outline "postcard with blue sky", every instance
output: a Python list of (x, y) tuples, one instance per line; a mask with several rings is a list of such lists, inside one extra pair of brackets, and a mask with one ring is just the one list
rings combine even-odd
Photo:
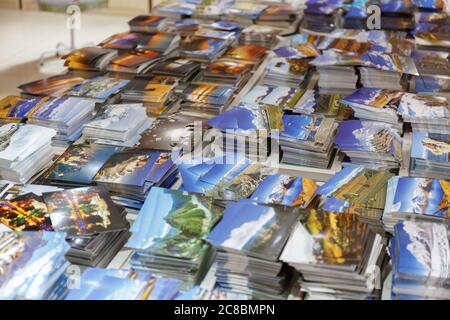
[(276, 207), (261, 205), (251, 200), (245, 199), (237, 202), (228, 204), (225, 210), (223, 218), (214, 228), (206, 240), (213, 245), (224, 248), (243, 252), (250, 255), (263, 256), (265, 259), (275, 261), (277, 260), (294, 224), (298, 217), (298, 212), (293, 210)]
[(446, 134), (430, 133), (426, 132), (414, 131), (412, 135), (411, 157), (416, 158), (424, 159), (437, 162), (450, 163), (450, 135)]
[[(65, 255), (70, 248), (65, 239), (67, 234), (58, 232), (45, 232), (44, 232), (0, 233), (0, 268), (2, 271), (0, 274), (0, 298), (5, 300), (24, 299), (30, 300), (41, 299), (45, 299), (45, 293), (57, 278), (64, 270), (68, 263), (65, 258)], [(10, 244), (5, 247), (1, 244)]]
[(450, 181), (425, 178), (399, 177), (394, 177), (389, 180), (388, 192), (388, 196), (386, 200), (386, 205), (385, 212), (399, 212), (413, 214), (431, 215), (432, 216), (450, 218)]
[(80, 288), (71, 289), (67, 295), (66, 300), (166, 300), (173, 299), (180, 289), (181, 281), (176, 279), (157, 277), (147, 272), (137, 272), (129, 270), (106, 269), (94, 268), (88, 268), (81, 274), (80, 284)]
[(236, 106), (229, 110), (224, 112), (217, 116), (207, 121), (207, 123), (212, 126), (224, 131), (228, 129), (233, 130), (241, 131), (254, 130), (268, 130), (268, 123), (265, 115), (262, 110), (258, 107), (253, 106), (245, 104), (241, 104)]
[(303, 207), (307, 206), (315, 195), (315, 191), (317, 186), (313, 180), (300, 177), (283, 175), (267, 175), (251, 196), (251, 199), (259, 203), (266, 204), (275, 204), (291, 206), (298, 206)]
[(284, 129), (280, 134), (280, 137), (284, 138), (307, 141), (314, 141), (316, 133), (322, 122), (322, 118), (304, 115), (292, 115), (284, 114), (282, 117)]
[(337, 190), (347, 183), (360, 174), (364, 171), (364, 167), (360, 166), (352, 165), (346, 165), (338, 172), (334, 176), (329, 179), (315, 191), (317, 194), (329, 197)]
[(395, 243), (396, 263), (395, 276), (405, 279), (424, 279), (422, 280), (438, 279), (444, 275), (448, 275), (449, 269), (450, 250), (447, 233), (446, 225), (430, 222), (401, 221), (395, 225)]

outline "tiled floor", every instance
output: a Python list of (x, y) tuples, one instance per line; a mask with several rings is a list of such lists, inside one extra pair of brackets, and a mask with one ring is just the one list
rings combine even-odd
[[(41, 68), (39, 64), (39, 58), (44, 51), (54, 49), (58, 42), (69, 44), (69, 31), (66, 27), (66, 15), (44, 12), (12, 10), (0, 10), (0, 99), (9, 94), (18, 94), (17, 85), (42, 78), (50, 74), (57, 74), (63, 71), (63, 61), (59, 59), (51, 59)], [(112, 34), (128, 30), (127, 22), (131, 17), (96, 15), (83, 12), (81, 19), (81, 29), (76, 32), (76, 46), (83, 46), (90, 44), (96, 44)]]

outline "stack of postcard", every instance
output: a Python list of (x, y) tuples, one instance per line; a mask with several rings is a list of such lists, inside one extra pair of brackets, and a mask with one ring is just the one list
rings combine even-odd
[(175, 29), (174, 31), (183, 37), (187, 36), (191, 36), (195, 34), (195, 33), (199, 28), (199, 20), (197, 19), (191, 19), (188, 18), (184, 19), (175, 21)]
[(73, 144), (63, 153), (47, 171), (44, 176), (45, 182), (51, 184), (51, 185), (73, 187), (80, 186), (91, 185), (96, 174), (113, 153), (123, 150), (121, 147), (103, 145), (87, 144)]
[(90, 122), (84, 125), (83, 133), (83, 137), (87, 140), (94, 143), (115, 145), (131, 147), (139, 141), (142, 132), (150, 127), (150, 122), (147, 116), (146, 109), (140, 104), (122, 104), (118, 105), (108, 105), (102, 113)]
[(419, 131), (412, 132), (411, 151), (410, 176), (425, 177), (440, 179), (450, 180), (450, 134), (442, 134)]
[(414, 26), (414, 5), (413, 5), (415, 1), (384, 1), (380, 3), (381, 20), (380, 23), (383, 27), (383, 29), (399, 31), (410, 31)]
[(63, 296), (58, 291), (58, 281), (62, 275), (63, 277), (69, 264), (64, 256), (69, 247), (65, 241), (65, 234), (58, 232), (0, 232), (0, 267), (2, 271), (0, 274), (0, 299), (5, 300), (52, 300), (59, 299)]
[(256, 45), (264, 47), (271, 48), (276, 44), (277, 40), (277, 35), (279, 32), (278, 30), (270, 26), (257, 25), (253, 24), (252, 25), (245, 27), (242, 31), (240, 35), (239, 42), (240, 44), (249, 45)]
[(164, 32), (146, 33), (128, 32), (130, 33), (122, 33), (116, 34), (106, 39), (99, 44), (101, 47), (110, 49), (125, 50), (141, 49), (161, 52), (163, 55), (167, 55), (177, 48), (179, 43), (180, 38), (178, 35)]
[(125, 87), (121, 94), (121, 99), (125, 102), (142, 102), (146, 108), (148, 115), (160, 115), (170, 108), (177, 99), (177, 94), (175, 93), (175, 89), (178, 85), (178, 79), (173, 77), (161, 76), (155, 76), (148, 79), (140, 78), (133, 79), (126, 88)]
[(220, 287), (239, 293), (251, 295), (255, 298), (276, 299), (285, 299), (292, 280), (292, 269), (283, 265), (279, 258), (291, 231), (300, 214), (300, 210), (281, 206), (267, 206), (258, 204), (251, 200), (241, 200), (227, 205), (222, 219), (213, 229), (207, 239), (217, 251), (216, 259), (216, 281)]
[(379, 271), (386, 262), (386, 247), (381, 236), (372, 230), (368, 224), (360, 220), (357, 214), (328, 212), (312, 209), (302, 221), (297, 223), (281, 255), (280, 259), (296, 269), (300, 272), (299, 284), (302, 291), (307, 293), (306, 299), (375, 299), (380, 297), (380, 289), (379, 285), (384, 280), (377, 278), (381, 276)]
[(130, 82), (130, 80), (100, 76), (86, 80), (72, 89), (72, 90), (67, 93), (67, 95), (87, 98), (96, 99), (96, 101), (103, 103), (107, 102), (110, 103), (114, 100), (116, 94)]
[(448, 237), (448, 228), (443, 224), (429, 222), (401, 221), (395, 225), (395, 235), (392, 239), (390, 249), (392, 257), (392, 271), (393, 275), (391, 293), (391, 298), (397, 300), (446, 300), (450, 299), (450, 291), (449, 289), (450, 277), (449, 273), (450, 249)]
[[(327, 168), (335, 152), (334, 147), (334, 139), (338, 124), (331, 118), (302, 115), (294, 115), (284, 114), (282, 118), (283, 124), (283, 130), (280, 131), (278, 138), (282, 153), (281, 162), (304, 166), (322, 168)], [(272, 139), (276, 138), (272, 132)]]
[(52, 138), (57, 134), (54, 129), (33, 125), (25, 125), (14, 123), (10, 123), (0, 126), (0, 176), (5, 180), (23, 183), (29, 180), (51, 162), (54, 152), (51, 146)]
[(361, 88), (353, 93), (343, 98), (341, 102), (351, 107), (355, 112), (355, 116), (361, 119), (386, 122), (397, 126), (400, 131), (402, 126), (399, 122), (399, 118), (397, 112), (399, 101), (402, 97), (404, 93), (399, 91), (385, 89), (369, 88)]
[(193, 36), (214, 39), (226, 40), (228, 46), (235, 42), (236, 38), (236, 32), (232, 30), (226, 30), (222, 28), (217, 28), (213, 26), (215, 25), (201, 25), (196, 31)]
[(321, 209), (334, 212), (344, 212), (348, 208), (357, 213), (366, 221), (376, 226), (380, 226), (380, 222), (385, 205), (388, 185), (388, 180), (394, 175), (388, 171), (379, 171), (365, 168), (361, 166), (346, 164), (344, 168), (328, 180), (316, 190), (316, 193), (324, 198), (325, 202)]
[(228, 44), (227, 40), (220, 39), (214, 38), (209, 38), (197, 36), (193, 36), (188, 38), (183, 39), (180, 43), (180, 55), (183, 57), (192, 59), (197, 61), (206, 62), (210, 62), (214, 60), (223, 54), (227, 48)]
[(310, 66), (306, 59), (285, 58), (279, 57), (271, 57), (266, 67), (266, 71), (264, 77), (264, 84), (268, 85), (277, 86), (297, 87), (302, 83), (305, 78)]
[(56, 231), (61, 231), (67, 233), (67, 241), (71, 247), (66, 256), (70, 262), (80, 265), (106, 267), (122, 247), (129, 237), (128, 229), (129, 225), (125, 217), (126, 213), (123, 208), (115, 205), (108, 193), (103, 187), (87, 187), (47, 193), (43, 193), (43, 201), (39, 201), (39, 197), (33, 196), (34, 202), (31, 202), (35, 208), (41, 208), (43, 204), (49, 215), (51, 222), (51, 227)]
[(71, 288), (64, 300), (171, 300), (175, 298), (179, 292), (181, 285), (181, 280), (159, 277), (147, 272), (138, 272), (130, 270), (90, 268), (86, 268), (80, 276), (79, 282), (79, 286), (75, 288)]
[(409, 122), (414, 130), (441, 133), (450, 133), (450, 102), (444, 97), (414, 94), (410, 93), (405, 93), (401, 98), (397, 112), (402, 116), (404, 122)]
[(232, 292), (221, 287), (216, 284), (211, 288), (209, 287), (195, 286), (191, 289), (181, 293), (177, 296), (175, 300), (188, 300), (192, 301), (197, 300), (203, 300), (207, 301), (214, 300), (251, 300), (252, 297), (249, 295)]
[(88, 78), (98, 75), (96, 72), (86, 72), (81, 75), (73, 72), (69, 72), (64, 74), (60, 75), (53, 76), (39, 80), (30, 82), (17, 87), (23, 92), (21, 93), (26, 95), (45, 96), (51, 96), (55, 97), (63, 95), (66, 92), (70, 90), (75, 86), (80, 84)]
[(302, 91), (296, 86), (292, 87), (280, 86), (269, 86), (257, 85), (252, 88), (243, 98), (242, 96), (241, 102), (246, 104), (253, 105), (269, 105), (274, 106), (282, 110), (287, 109), (292, 109), (296, 107)]
[(25, 98), (18, 96), (9, 95), (0, 100), (0, 119), (9, 122), (22, 122), (27, 119), (30, 113), (37, 109), (49, 99), (47, 98), (36, 97), (32, 98)]
[[(181, 58), (179, 57), (174, 57), (163, 61), (161, 61), (152, 66), (150, 73), (152, 75), (159, 75), (164, 76), (175, 77), (179, 79), (184, 82), (188, 81), (190, 79), (200, 70), (201, 66), (201, 62)], [(144, 73), (143, 76), (147, 76)]]
[(337, 11), (344, 1), (327, 1), (307, 0), (305, 4), (304, 15), (301, 26), (301, 30), (309, 30), (318, 33), (324, 33), (328, 34), (335, 30), (336, 26), (336, 16), (338, 13)]
[(420, 46), (419, 48), (424, 48), (446, 50), (450, 47), (450, 28), (447, 21), (444, 19), (443, 21), (421, 22), (416, 23), (413, 33), (415, 40), (416, 44)]
[(171, 159), (171, 153), (157, 150), (129, 150), (115, 153), (106, 161), (96, 175), (94, 181), (99, 184), (103, 185), (111, 192), (118, 194), (118, 197), (113, 198), (115, 201), (128, 207), (140, 208), (140, 205), (132, 205), (136, 202), (143, 202), (149, 189), (154, 186), (159, 186), (170, 187), (175, 180), (176, 168)]
[(297, 104), (292, 110), (293, 113), (297, 113), (301, 114), (321, 116), (334, 118), (338, 120), (344, 120), (352, 118), (354, 113), (352, 109), (348, 106), (342, 103), (341, 102), (343, 96), (339, 94), (320, 94), (317, 90), (307, 89), (301, 89), (300, 97)]
[(151, 32), (164, 31), (167, 27), (169, 22), (167, 18), (163, 16), (145, 15), (139, 15), (128, 21), (128, 24), (131, 32)]
[(186, 115), (195, 116), (201, 118), (210, 118), (218, 114), (229, 105), (233, 97), (235, 91), (234, 87), (216, 84), (189, 84), (183, 92), (181, 98), (182, 102), (180, 104), (182, 113)]
[(172, 0), (164, 1), (155, 6), (152, 10), (152, 13), (167, 17), (172, 20), (179, 20), (187, 16), (191, 16), (196, 9), (196, 5), (194, 3), (190, 3), (182, 1)]
[(274, 3), (269, 5), (259, 16), (256, 21), (256, 25), (268, 25), (281, 28), (288, 28), (293, 25), (295, 25), (295, 21), (299, 18), (300, 14), (299, 10), (295, 9), (294, 5), (287, 3)]
[(399, 167), (402, 161), (402, 139), (399, 132), (391, 124), (375, 121), (353, 120), (347, 120), (340, 122), (337, 134), (335, 140), (336, 145), (349, 157), (351, 163), (362, 165), (369, 168), (376, 169), (394, 169)]
[(29, 114), (29, 123), (56, 129), (57, 134), (53, 139), (64, 142), (72, 142), (77, 140), (81, 135), (83, 129), (83, 125), (91, 120), (94, 116), (95, 104), (95, 100), (82, 98), (64, 96), (46, 102), (37, 109)]
[(187, 288), (202, 281), (212, 262), (213, 253), (210, 247), (203, 239), (209, 234), (211, 229), (222, 216), (222, 209), (213, 203), (212, 198), (193, 195), (186, 192), (154, 187), (150, 192), (137, 218), (131, 228), (132, 235), (125, 247), (135, 250), (130, 262), (134, 269), (148, 271), (182, 280)]
[(268, 154), (268, 137), (270, 133), (270, 114), (275, 114), (275, 112), (269, 114), (265, 108), (255, 105), (241, 103), (211, 119), (209, 119), (207, 123), (219, 131), (213, 143), (224, 152), (233, 154), (237, 153), (244, 154), (252, 160), (260, 160), (264, 161)]
[(244, 2), (237, 1), (234, 5), (226, 9), (226, 18), (232, 21), (236, 21), (245, 25), (249, 25), (253, 23), (268, 6), (262, 3)]
[(156, 51), (140, 49), (136, 49), (125, 53), (112, 60), (108, 67), (108, 71), (118, 72), (131, 73), (137, 74), (142, 72), (153, 64), (162, 59), (162, 55)]
[(197, 83), (230, 85), (234, 87), (240, 87), (248, 80), (251, 75), (251, 71), (254, 66), (253, 62), (242, 61), (238, 61), (227, 59), (220, 59), (215, 62), (211, 64), (209, 64), (199, 77), (194, 80)]
[(383, 222), (386, 230), (392, 232), (395, 224), (400, 220), (432, 220), (448, 224), (448, 218), (450, 214), (450, 195), (449, 191), (450, 187), (450, 181), (427, 178), (399, 177), (393, 177), (389, 180), (386, 200), (386, 204), (383, 216)]
[(413, 58), (404, 56), (394, 53), (389, 54), (373, 51), (368, 51), (361, 56), (361, 60), (366, 67), (359, 68), (361, 75), (361, 82), (363, 86), (371, 88), (380, 88), (394, 90), (403, 90), (405, 85), (401, 78), (407, 75), (413, 75), (418, 76), (419, 74), (415, 65)]
[(425, 76), (426, 75), (418, 77), (412, 77), (410, 84), (410, 90), (421, 94), (434, 95), (444, 96), (448, 98), (450, 97), (450, 76), (445, 75), (441, 75)]
[(103, 48), (99, 47), (87, 47), (75, 50), (68, 54), (62, 57), (65, 61), (64, 65), (71, 69), (80, 70), (89, 70), (98, 71), (103, 70), (107, 67), (111, 60), (117, 57), (118, 52), (116, 50)]
[(237, 60), (242, 61), (242, 60), (247, 61), (253, 62), (257, 67), (267, 54), (268, 49), (264, 47), (252, 44), (247, 45), (240, 45), (236, 47), (228, 49), (225, 53), (224, 58)]
[(415, 64), (420, 75), (445, 75), (450, 76), (450, 64), (449, 57), (450, 53), (443, 51), (419, 50), (415, 50), (411, 52), (411, 56), (414, 60)]

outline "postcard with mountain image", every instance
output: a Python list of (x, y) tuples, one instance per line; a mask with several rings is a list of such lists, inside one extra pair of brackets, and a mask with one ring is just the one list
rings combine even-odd
[(96, 174), (110, 156), (116, 152), (120, 152), (122, 148), (118, 147), (86, 144), (71, 145), (56, 161), (52, 167), (48, 171), (46, 179), (50, 180), (59, 181), (70, 183), (89, 184), (91, 183)]
[(419, 74), (415, 65), (414, 60), (410, 57), (405, 57), (398, 54), (388, 54), (377, 52), (372, 51), (368, 51), (361, 55), (361, 61), (368, 66), (373, 67), (380, 70), (389, 71), (414, 75), (418, 76)]
[(239, 251), (251, 256), (259, 257), (276, 262), (288, 238), (292, 228), (299, 216), (299, 212), (291, 208), (285, 207), (275, 207), (258, 204), (251, 200), (245, 199), (237, 202), (228, 204), (224, 212), (223, 218), (214, 228), (206, 240), (213, 245), (228, 250)]
[(37, 109), (45, 103), (49, 98), (42, 98), (38, 97), (34, 98), (23, 98), (18, 96), (14, 96), (10, 95), (0, 100), (0, 119), (15, 119), (19, 120), (27, 117), (32, 111)]
[(442, 276), (448, 275), (449, 271), (450, 249), (448, 238), (448, 231), (445, 225), (431, 222), (403, 221), (396, 224), (395, 229), (396, 261), (395, 276), (405, 279), (412, 279), (430, 281), (430, 282), (438, 280), (443, 281)]
[(307, 141), (314, 142), (316, 138), (316, 135), (322, 123), (323, 118), (311, 116), (301, 115), (292, 115), (284, 114), (282, 118), (284, 130), (280, 132), (280, 137), (290, 139)]
[(139, 150), (135, 151), (126, 151), (113, 154), (104, 164), (100, 170), (99, 170), (94, 179), (97, 182), (113, 183), (127, 185), (142, 186), (146, 183), (154, 165), (157, 160), (162, 161), (159, 157), (161, 153), (148, 150)]
[(251, 199), (259, 203), (266, 204), (276, 204), (281, 205), (306, 207), (314, 197), (317, 186), (315, 182), (309, 179), (300, 177), (284, 175), (267, 175), (252, 194)]
[(81, 273), (80, 287), (71, 289), (64, 300), (166, 300), (173, 299), (180, 289), (181, 281), (176, 279), (158, 277), (148, 272), (139, 272), (127, 270), (92, 268), (88, 268)]
[(308, 212), (307, 216), (302, 222), (297, 224), (282, 253), (281, 260), (290, 263), (304, 264), (349, 265), (358, 265), (364, 256), (364, 250), (367, 239), (368, 225), (360, 220), (356, 214), (347, 214), (327, 212), (313, 209)]
[(0, 271), (0, 299), (9, 300), (19, 299), (32, 300), (46, 299), (49, 288), (60, 275), (68, 265), (65, 255), (70, 248), (65, 239), (65, 233), (59, 232), (5, 232), (7, 233), (0, 233)]
[(388, 189), (393, 192), (389, 192), (386, 202), (385, 212), (399, 212), (413, 214), (426, 215), (444, 218), (450, 218), (450, 183), (449, 181), (426, 178), (398, 177), (394, 177), (389, 180)]
[(91, 235), (100, 232), (122, 230), (127, 228), (128, 224), (117, 206), (112, 201), (108, 193), (105, 188), (99, 186), (97, 187), (91, 187), (79, 188), (44, 194), (44, 200), (47, 206), (49, 212), (53, 227), (57, 231), (65, 232), (70, 236)]
[(9, 228), (14, 231), (53, 231), (52, 223), (46, 205), (41, 197), (31, 193), (19, 196), (11, 200), (0, 200), (0, 222)]
[(403, 95), (403, 92), (393, 90), (372, 88), (361, 88), (342, 99), (342, 103), (347, 104), (351, 106), (367, 106), (372, 107), (376, 109), (381, 109), (388, 105), (392, 105), (397, 104)]
[(392, 127), (391, 125), (375, 121), (349, 120), (340, 122), (338, 133), (335, 139), (335, 143), (344, 151), (351, 151), (374, 152), (381, 154), (390, 154), (400, 161), (402, 154), (402, 139), (397, 130)]
[(417, 158), (424, 159), (437, 162), (448, 163), (450, 162), (450, 134), (443, 134), (423, 132), (417, 131), (413, 131), (412, 136), (411, 158)]
[(336, 198), (350, 202), (352, 206), (384, 209), (385, 199), (378, 196), (381, 191), (387, 188), (388, 181), (394, 174), (387, 171), (382, 171), (367, 169), (361, 166), (353, 165), (345, 165), (342, 170), (338, 172), (317, 189), (316, 193), (323, 196)]
[(71, 89), (75, 86), (81, 84), (86, 78), (71, 73), (67, 73), (62, 75), (58, 75), (20, 85), (18, 88), (23, 92), (34, 95), (51, 96), (62, 94), (67, 91)]
[(207, 236), (211, 229), (222, 216), (222, 209), (213, 204), (212, 198), (204, 197), (195, 195), (182, 191), (153, 187), (150, 191), (138, 216), (131, 228), (132, 235), (129, 240), (126, 246), (135, 250), (155, 252), (159, 254), (170, 255), (183, 258), (194, 258), (204, 245), (200, 240)]
[(211, 119), (206, 122), (210, 125), (223, 131), (228, 130), (244, 131), (251, 130), (267, 130), (269, 129), (267, 121), (268, 120), (264, 112), (258, 107), (246, 104), (241, 104), (226, 111)]
[(422, 118), (445, 119), (450, 118), (450, 105), (445, 97), (431, 96), (408, 93), (405, 93), (402, 97), (398, 109), (398, 113), (404, 116)]

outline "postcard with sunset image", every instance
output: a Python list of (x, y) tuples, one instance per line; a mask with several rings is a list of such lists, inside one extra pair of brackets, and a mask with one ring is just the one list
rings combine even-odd
[(18, 87), (22, 92), (33, 95), (52, 96), (58, 96), (73, 88), (73, 87), (82, 83), (86, 78), (70, 73), (65, 73), (67, 74), (53, 76), (48, 78), (23, 84)]
[(239, 60), (243, 60), (252, 61), (256, 62), (263, 58), (267, 51), (268, 50), (264, 47), (250, 44), (251, 45), (241, 45), (237, 47), (229, 49), (225, 54), (224, 57), (226, 58), (230, 58)]

